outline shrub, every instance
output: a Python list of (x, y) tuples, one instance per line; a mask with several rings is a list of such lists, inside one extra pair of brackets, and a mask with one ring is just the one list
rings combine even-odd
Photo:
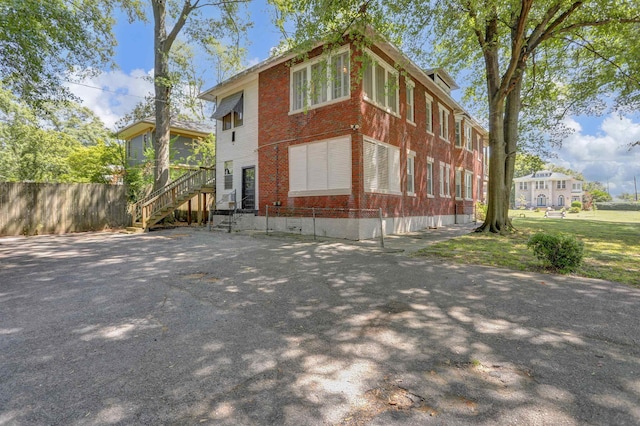
[(484, 221), (486, 218), (487, 209), (487, 205), (479, 201), (476, 204), (476, 220), (480, 221)]
[(569, 209), (569, 213), (578, 213), (580, 212), (580, 208), (576, 207), (572, 207)]
[(536, 257), (545, 264), (545, 268), (556, 270), (563, 273), (570, 272), (576, 269), (582, 261), (584, 249), (584, 244), (573, 236), (568, 234), (552, 234), (542, 232), (534, 234), (530, 237), (527, 243), (527, 247), (532, 249)]
[(571, 204), (572, 209), (574, 207), (575, 207), (579, 209), (583, 208), (582, 207), (582, 203), (579, 201), (573, 201)]

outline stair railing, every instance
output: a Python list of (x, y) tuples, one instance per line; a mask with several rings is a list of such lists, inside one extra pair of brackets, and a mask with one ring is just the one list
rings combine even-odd
[(185, 173), (173, 181), (163, 188), (155, 191), (132, 206), (131, 211), (133, 218), (133, 222), (141, 222), (144, 229), (146, 229), (150, 218), (155, 214), (169, 207), (173, 206), (178, 207), (176, 204), (183, 196), (201, 188), (206, 185), (215, 181), (215, 168), (210, 168), (200, 167), (199, 169)]

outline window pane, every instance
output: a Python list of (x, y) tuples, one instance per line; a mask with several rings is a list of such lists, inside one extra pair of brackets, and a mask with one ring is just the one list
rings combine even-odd
[(332, 97), (334, 99), (349, 95), (349, 57), (347, 52), (343, 53), (344, 54), (337, 55), (332, 58), (332, 67), (333, 71), (332, 76)]
[(388, 147), (381, 145), (377, 145), (377, 162), (378, 190), (389, 190), (389, 158)]
[(364, 177), (365, 189), (371, 190), (377, 189), (377, 177), (376, 172), (377, 168), (376, 153), (376, 145), (373, 143), (365, 141), (363, 145), (364, 145)]
[(388, 106), (393, 112), (397, 113), (397, 94), (398, 90), (397, 77), (394, 73), (388, 73), (388, 85), (387, 89), (388, 95)]
[(433, 131), (432, 124), (433, 119), (432, 116), (432, 101), (428, 99), (427, 98), (426, 107), (426, 129), (429, 133)]
[(325, 61), (322, 61), (311, 65), (311, 77), (310, 90), (311, 104), (314, 105), (327, 101), (327, 65)]
[(375, 101), (382, 106), (386, 106), (386, 71), (383, 67), (376, 63), (375, 68), (375, 80), (376, 88)]
[(433, 164), (431, 163), (427, 163), (427, 194), (432, 195), (433, 195)]
[(229, 113), (223, 117), (223, 130), (227, 130), (232, 128), (232, 113)]
[(366, 95), (369, 99), (373, 100), (374, 93), (373, 88), (373, 65), (371, 62), (367, 63), (368, 58), (365, 58), (363, 76), (363, 89)]
[(306, 69), (302, 69), (293, 73), (292, 95), (293, 109), (294, 110), (302, 109), (306, 104), (306, 87), (307, 73)]
[(408, 85), (407, 85), (406, 89), (407, 109), (407, 119), (412, 122), (415, 121), (414, 118), (414, 99), (413, 101), (414, 93), (414, 88)]

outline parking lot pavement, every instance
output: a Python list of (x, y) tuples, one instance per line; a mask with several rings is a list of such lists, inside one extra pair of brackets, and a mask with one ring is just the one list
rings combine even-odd
[(523, 424), (640, 424), (640, 291), (614, 283), (571, 277), (517, 272), (467, 265), (452, 265), (438, 259), (417, 259), (333, 240), (324, 242), (208, 232), (200, 228), (180, 228), (136, 235), (99, 233), (0, 239), (0, 425), (205, 424), (256, 425)]

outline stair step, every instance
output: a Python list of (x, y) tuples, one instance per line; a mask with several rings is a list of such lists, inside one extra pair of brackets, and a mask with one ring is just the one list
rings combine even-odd
[(133, 226), (129, 226), (131, 227), (126, 227), (125, 230), (128, 233), (144, 233), (144, 229), (141, 227)]

